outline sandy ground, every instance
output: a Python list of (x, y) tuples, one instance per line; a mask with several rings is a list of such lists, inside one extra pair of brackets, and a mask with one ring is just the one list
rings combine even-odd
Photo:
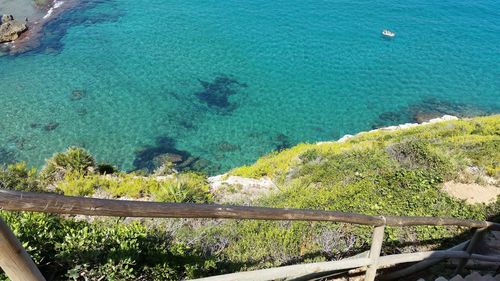
[(493, 185), (481, 185), (473, 183), (471, 184), (459, 183), (451, 181), (445, 183), (443, 189), (447, 193), (452, 196), (459, 199), (463, 199), (467, 202), (472, 204), (477, 203), (490, 203), (495, 201), (498, 195), (500, 195), (500, 188)]

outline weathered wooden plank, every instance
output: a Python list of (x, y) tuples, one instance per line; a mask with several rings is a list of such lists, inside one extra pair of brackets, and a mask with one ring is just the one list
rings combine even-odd
[(360, 258), (356, 259), (346, 259), (338, 261), (293, 265), (267, 269), (235, 273), (204, 278), (194, 280), (198, 281), (260, 281), (282, 279), (322, 272), (346, 269), (356, 268), (368, 265), (371, 260), (368, 258)]
[(371, 261), (371, 263), (368, 268), (365, 275), (365, 281), (371, 281), (375, 280), (376, 274), (378, 267), (378, 262), (380, 255), (383, 243), (385, 226), (376, 226), (373, 232), (372, 241), (369, 257)]
[(408, 253), (384, 256), (379, 258), (379, 264), (381, 267), (384, 266), (392, 265), (411, 262), (416, 262), (421, 261), (425, 259), (431, 259), (454, 258), (462, 258), (467, 257), (470, 255), (464, 251), (428, 251), (424, 252)]
[[(413, 253), (409, 253), (392, 255), (384, 256), (379, 258), (379, 266), (385, 266), (404, 263), (421, 261), (427, 259), (432, 259), (455, 258), (469, 258), (477, 260), (496, 262), (500, 262), (500, 256), (488, 256), (476, 254), (470, 254), (464, 251), (444, 251), (430, 251)], [(387, 276), (381, 279), (387, 280)]]
[[(379, 226), (384, 224), (384, 218), (377, 216), (371, 216), (345, 212), (279, 208), (247, 207), (223, 205), (193, 204), (167, 203), (137, 201), (102, 199), (64, 196), (48, 193), (34, 193), (4, 190), (0, 190), (0, 209), (12, 211), (30, 211), (63, 214), (75, 214), (94, 216), (139, 217), (174, 218), (214, 218), (237, 219), (280, 220), (325, 221), (340, 222)], [(492, 229), (500, 229), (500, 225), (488, 222), (450, 218), (418, 217), (400, 217), (386, 216), (387, 225), (394, 226), (419, 225), (455, 225), (474, 228), (488, 227)]]
[[(292, 278), (298, 276), (305, 276), (314, 273), (328, 272), (338, 270), (356, 268), (370, 265), (373, 261), (369, 258), (359, 258), (355, 259), (347, 259), (336, 261), (304, 264), (280, 267), (253, 271), (235, 273), (204, 278), (194, 280), (199, 281), (221, 281), (252, 280), (259, 281)], [(500, 257), (489, 256), (474, 254), (471, 255), (464, 251), (444, 250), (442, 251), (432, 251), (400, 254), (384, 256), (379, 256), (377, 265), (381, 267), (403, 263), (414, 262), (430, 259), (431, 260), (440, 260), (446, 258), (460, 258), (469, 257), (473, 259), (496, 262), (500, 262)], [(387, 279), (385, 275), (383, 280)], [(465, 245), (462, 243), (462, 247)]]
[(174, 218), (215, 218), (238, 219), (277, 220), (327, 221), (352, 223), (370, 225), (379, 225), (384, 223), (380, 217), (341, 212), (315, 210), (264, 208), (260, 207), (249, 207), (222, 205), (176, 203), (167, 203), (121, 200), (116, 200), (63, 196), (49, 193), (35, 193), (4, 190), (0, 190), (0, 209), (12, 211), (30, 211), (63, 214), (75, 214), (94, 216), (139, 217)]
[[(379, 277), (379, 279), (384, 280), (392, 280), (401, 278), (407, 276), (425, 269), (434, 265), (442, 261), (446, 257), (438, 258), (435, 257), (431, 259), (424, 260), (418, 263), (397, 271), (386, 274)], [(469, 240), (452, 247), (445, 251), (460, 251), (464, 249), (469, 241)]]
[(21, 244), (4, 221), (0, 217), (0, 266), (11, 281), (45, 281), (45, 279)]
[[(285, 281), (303, 281), (316, 280), (319, 278), (324, 278), (330, 275), (336, 275), (340, 274), (338, 270), (334, 270), (332, 271), (328, 271), (322, 272), (303, 275), (299, 276), (295, 276), (290, 278), (286, 278)], [(349, 259), (368, 258), (369, 256), (370, 251), (365, 251), (355, 255), (346, 258), (344, 259)], [(346, 269), (344, 270), (348, 270), (350, 269)]]
[(436, 217), (417, 217), (395, 216), (385, 216), (388, 226), (407, 226), (426, 225), (443, 226), (450, 225), (467, 227), (472, 228), (480, 228), (491, 227), (491, 229), (500, 229), (500, 225), (492, 222), (469, 220), (456, 218)]
[[(480, 228), (482, 229), (478, 229), (475, 231), (473, 236), (469, 242), (465, 251), (466, 252), (470, 254), (472, 254), (478, 242), (480, 241), (487, 230), (487, 228)], [(454, 272), (454, 276), (460, 273), (463, 269), (468, 260), (467, 258), (463, 258), (465, 259), (460, 259), (458, 262), (457, 267)]]

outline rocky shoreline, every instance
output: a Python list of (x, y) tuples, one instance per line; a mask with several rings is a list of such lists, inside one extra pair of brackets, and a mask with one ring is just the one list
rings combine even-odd
[[(51, 0), (41, 5), (35, 5), (41, 12), (36, 16), (31, 18), (27, 17), (23, 19), (15, 19), (11, 14), (3, 15), (0, 27), (0, 53), (13, 55), (25, 52), (33, 49), (39, 46), (39, 42), (44, 25), (65, 11), (75, 6), (78, 0), (67, 0), (63, 1)], [(10, 12), (15, 13), (15, 11), (7, 11)]]
[(418, 126), (447, 121), (455, 120), (459, 120), (460, 118), (450, 115), (443, 115), (442, 117), (434, 118), (424, 122), (418, 123), (407, 123), (393, 126), (385, 127), (380, 128), (368, 131), (364, 131), (357, 133), (359, 134), (353, 135), (347, 134), (335, 141), (332, 141), (318, 142), (315, 144), (319, 145), (327, 143), (332, 143), (336, 142), (341, 143), (346, 141), (358, 135), (379, 131), (392, 131), (411, 128)]
[(28, 30), (28, 27), (25, 22), (22, 22), (17, 20), (11, 15), (2, 15), (0, 19), (0, 43), (11, 42), (19, 38), (20, 35), (24, 32)]

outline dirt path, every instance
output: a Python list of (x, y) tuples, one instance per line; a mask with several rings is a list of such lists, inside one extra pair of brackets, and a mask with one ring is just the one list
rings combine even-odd
[(466, 200), (466, 202), (471, 204), (480, 203), (490, 203), (495, 201), (500, 193), (500, 188), (493, 185), (481, 185), (473, 183), (471, 184), (459, 183), (451, 181), (444, 184), (443, 190), (451, 196), (460, 199)]

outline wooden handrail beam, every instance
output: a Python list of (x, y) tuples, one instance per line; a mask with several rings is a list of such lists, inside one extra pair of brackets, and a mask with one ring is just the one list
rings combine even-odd
[[(261, 220), (287, 220), (340, 222), (376, 226), (374, 237), (383, 235), (384, 226), (432, 225), (436, 226), (451, 225), (474, 228), (488, 228), (492, 230), (500, 230), (500, 225), (490, 222), (451, 218), (420, 217), (374, 216), (346, 212), (294, 209), (234, 206), (201, 204), (167, 203), (89, 198), (64, 196), (52, 193), (36, 193), (4, 190), (0, 190), (0, 210), (13, 211), (27, 211), (77, 215), (100, 216), (129, 217), (182, 218), (250, 219)], [(500, 257), (483, 256), (463, 251), (433, 251), (377, 257), (349, 259), (333, 262), (328, 262), (309, 264), (304, 264), (210, 277), (202, 280), (267, 280), (279, 278), (285, 278), (320, 272), (360, 267), (371, 265), (369, 271), (374, 276), (377, 266), (419, 261), (425, 259), (460, 258), (468, 258), (492, 261), (500, 261)], [(43, 280), (43, 276), (33, 277), (37, 274), (32, 265), (32, 278), (18, 280)], [(381, 240), (377, 238), (376, 244), (371, 252), (380, 252)], [(0, 265), (4, 268), (10, 266), (4, 259)], [(17, 274), (21, 270), (16, 270), (7, 275)], [(8, 232), (3, 231), (3, 237), (9, 237)], [(9, 241), (15, 241), (12, 234)], [(20, 248), (18, 253), (26, 252)], [(11, 242), (3, 245), (13, 245)]]
[(385, 221), (380, 217), (342, 212), (314, 210), (265, 208), (261, 207), (249, 207), (206, 204), (174, 203), (168, 203), (137, 201), (104, 199), (65, 196), (51, 193), (37, 193), (6, 190), (0, 190), (0, 210), (17, 211), (29, 211), (62, 214), (97, 216), (132, 217), (179, 218), (209, 218), (232, 219), (280, 220), (323, 221), (342, 222), (369, 225), (382, 225)]
[(393, 226), (426, 225), (455, 225), (473, 228), (481, 228), (488, 227), (493, 230), (500, 230), (500, 225), (490, 222), (451, 218), (419, 217), (405, 217), (387, 216), (383, 217), (344, 212), (298, 209), (253, 207), (203, 204), (173, 203), (147, 202), (141, 201), (119, 200), (76, 197), (66, 196), (50, 193), (37, 193), (6, 190), (0, 190), (0, 209), (11, 211), (29, 211), (62, 214), (97, 216), (132, 217), (181, 218), (208, 218), (231, 219), (280, 220), (323, 221), (339, 222), (378, 226), (384, 225)]

